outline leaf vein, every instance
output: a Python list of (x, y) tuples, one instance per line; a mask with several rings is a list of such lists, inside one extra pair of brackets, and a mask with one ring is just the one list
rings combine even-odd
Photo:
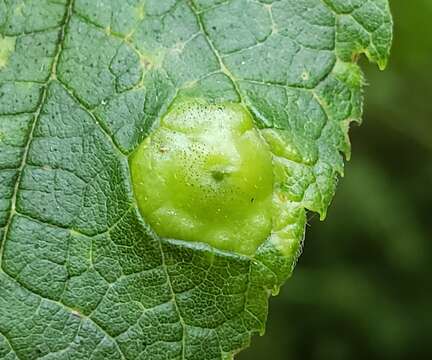
[(51, 75), (46, 82), (43, 89), (40, 103), (35, 111), (29, 134), (20, 165), (18, 169), (18, 174), (13, 191), (9, 213), (9, 215), (7, 219), (3, 238), (0, 244), (0, 270), (2, 267), (3, 253), (7, 237), (9, 233), (11, 221), (16, 211), (15, 207), (21, 179), (21, 175), (25, 166), (26, 166), (31, 142), (33, 138), (33, 134), (41, 114), (42, 109), (45, 103), (47, 97), (48, 87), (55, 73), (58, 60), (63, 49), (63, 43), (67, 27), (69, 23), (72, 13), (72, 8), (75, 0), (69, 0), (66, 7), (65, 11), (63, 24), (62, 24), (59, 38), (55, 54), (52, 62), (50, 71)]

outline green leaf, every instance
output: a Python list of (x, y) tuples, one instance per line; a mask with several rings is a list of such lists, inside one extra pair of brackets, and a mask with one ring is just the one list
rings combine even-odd
[[(387, 0), (283, 0), (279, 1), (217, 0), (56, 0), (0, 0), (0, 358), (5, 359), (229, 359), (249, 343), (251, 335), (264, 332), (269, 294), (275, 293), (290, 275), (302, 245), (306, 210), (317, 211), (323, 218), (335, 191), (337, 177), (343, 173), (343, 154), (349, 155), (348, 129), (350, 121), (361, 121), (363, 76), (355, 61), (362, 52), (383, 68), (387, 62), (392, 34), (392, 23)], [(129, 161), (132, 154), (178, 99), (193, 99), (213, 104), (238, 103), (252, 115), (255, 125), (272, 150), (275, 187), (272, 235), (251, 255), (216, 249), (204, 243), (159, 238), (140, 213), (132, 189)]]

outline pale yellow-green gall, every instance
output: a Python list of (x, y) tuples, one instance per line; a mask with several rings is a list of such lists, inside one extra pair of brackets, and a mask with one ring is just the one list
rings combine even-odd
[(165, 115), (156, 129), (138, 148), (131, 158), (131, 168), (134, 191), (142, 215), (161, 237), (208, 243), (215, 248), (250, 255), (269, 237), (272, 227), (272, 205), (273, 183), (272, 156), (267, 144), (260, 136), (249, 113), (239, 104), (210, 105), (206, 103), (194, 102), (185, 102), (175, 106)]

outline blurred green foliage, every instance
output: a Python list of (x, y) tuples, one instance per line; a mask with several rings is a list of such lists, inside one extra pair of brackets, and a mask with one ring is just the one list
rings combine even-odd
[(362, 60), (368, 83), (366, 90), (364, 126), (352, 128), (353, 157), (346, 167), (346, 176), (340, 182), (335, 200), (324, 223), (320, 223), (316, 216), (311, 216), (303, 254), (291, 280), (285, 286), (278, 297), (271, 299), (267, 333), (265, 337), (254, 339), (250, 348), (237, 357), (241, 360), (269, 359), (274, 360), (403, 359), (432, 359), (432, 222), (431, 218), (432, 188), (432, 0), (391, 0), (395, 24), (395, 40), (389, 69), (382, 73)]

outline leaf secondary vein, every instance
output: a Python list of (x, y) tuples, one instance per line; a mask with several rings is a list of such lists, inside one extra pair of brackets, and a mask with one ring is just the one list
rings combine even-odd
[[(17, 284), (21, 287), (24, 288), (32, 294), (36, 296), (42, 300), (39, 303), (38, 308), (34, 311), (37, 313), (43, 301), (55, 304), (59, 306), (65, 310), (70, 314), (77, 313), (77, 311), (61, 302), (43, 296), (25, 287), (22, 283), (5, 272), (3, 272), (4, 276), (5, 276), (11, 281)], [(87, 320), (92, 324), (102, 333), (104, 337), (112, 341), (117, 350), (118, 350), (122, 360), (126, 360), (127, 358), (123, 353), (116, 340), (105, 330), (93, 319), (83, 313), (79, 313), (79, 318), (80, 316), (81, 323)]]

